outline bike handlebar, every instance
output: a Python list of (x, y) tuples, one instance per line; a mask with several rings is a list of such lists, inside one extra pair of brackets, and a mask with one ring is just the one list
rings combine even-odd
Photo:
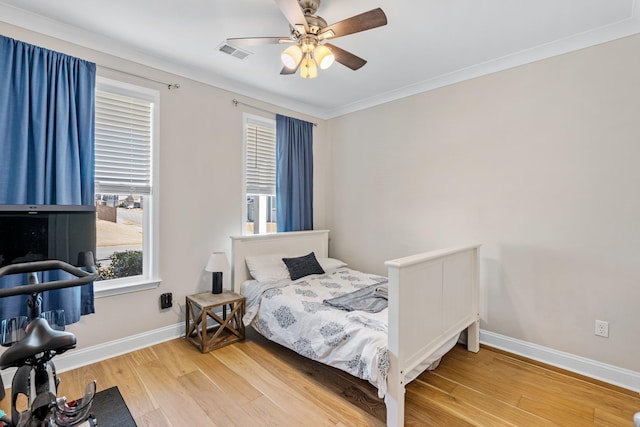
[(35, 293), (58, 289), (84, 285), (93, 281), (97, 278), (97, 274), (93, 260), (93, 252), (86, 252), (84, 256), (86, 271), (65, 262), (58, 260), (48, 260), (11, 264), (0, 268), (0, 277), (7, 275), (25, 273), (54, 270), (62, 270), (75, 276), (75, 278), (37, 284), (30, 284), (18, 286), (10, 288), (0, 289), (0, 298), (18, 295)]

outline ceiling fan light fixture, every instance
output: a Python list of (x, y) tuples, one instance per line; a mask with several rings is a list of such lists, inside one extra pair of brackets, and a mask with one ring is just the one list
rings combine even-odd
[(300, 77), (305, 78), (317, 78), (317, 67), (315, 62), (310, 54), (306, 54), (301, 63), (300, 68)]
[(296, 44), (281, 51), (281, 60), (284, 65), (279, 75), (295, 75), (300, 68), (300, 77), (305, 78), (317, 78), (318, 67), (323, 70), (328, 69), (335, 61), (355, 71), (365, 65), (367, 61), (351, 53), (332, 44), (323, 43), (327, 40), (361, 32), (387, 25), (387, 17), (381, 8), (377, 8), (328, 25), (325, 19), (315, 14), (322, 0), (274, 0), (289, 24), (289, 35), (285, 37), (248, 37), (227, 39), (231, 50), (238, 45), (243, 46), (289, 43)]
[(281, 55), (281, 60), (285, 67), (292, 70), (295, 70), (301, 60), (303, 55), (302, 51), (298, 45), (293, 45), (284, 50)]
[(320, 68), (323, 70), (327, 69), (334, 63), (335, 59), (334, 55), (329, 48), (323, 45), (319, 45), (315, 47), (313, 55), (315, 60)]

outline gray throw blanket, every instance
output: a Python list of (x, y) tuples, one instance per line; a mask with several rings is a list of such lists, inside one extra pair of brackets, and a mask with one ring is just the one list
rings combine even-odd
[(324, 300), (323, 303), (332, 307), (348, 311), (362, 311), (376, 313), (384, 309), (388, 306), (388, 290), (387, 279), (380, 282), (350, 293), (333, 298)]

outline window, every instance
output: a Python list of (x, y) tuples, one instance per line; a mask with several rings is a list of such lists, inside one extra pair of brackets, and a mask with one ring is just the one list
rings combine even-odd
[(276, 136), (275, 121), (261, 117), (246, 114), (244, 119), (245, 179), (245, 186), (246, 204), (244, 212), (246, 234), (255, 234), (276, 233), (276, 222)]
[(96, 88), (95, 115), (95, 186), (97, 217), (97, 245), (96, 252), (100, 281), (95, 282), (96, 296), (139, 290), (157, 286), (157, 246), (154, 237), (157, 224), (153, 194), (153, 179), (155, 171), (153, 154), (157, 145), (158, 92), (98, 77)]

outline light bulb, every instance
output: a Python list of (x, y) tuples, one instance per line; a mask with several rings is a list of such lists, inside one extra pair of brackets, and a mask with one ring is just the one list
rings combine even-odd
[(314, 50), (313, 56), (319, 67), (323, 70), (329, 68), (333, 64), (335, 60), (335, 56), (333, 54), (330, 49), (323, 45), (318, 45)]
[(302, 58), (302, 52), (299, 46), (294, 45), (289, 47), (282, 52), (281, 57), (282, 62), (286, 68), (290, 69), (295, 70), (299, 63)]

